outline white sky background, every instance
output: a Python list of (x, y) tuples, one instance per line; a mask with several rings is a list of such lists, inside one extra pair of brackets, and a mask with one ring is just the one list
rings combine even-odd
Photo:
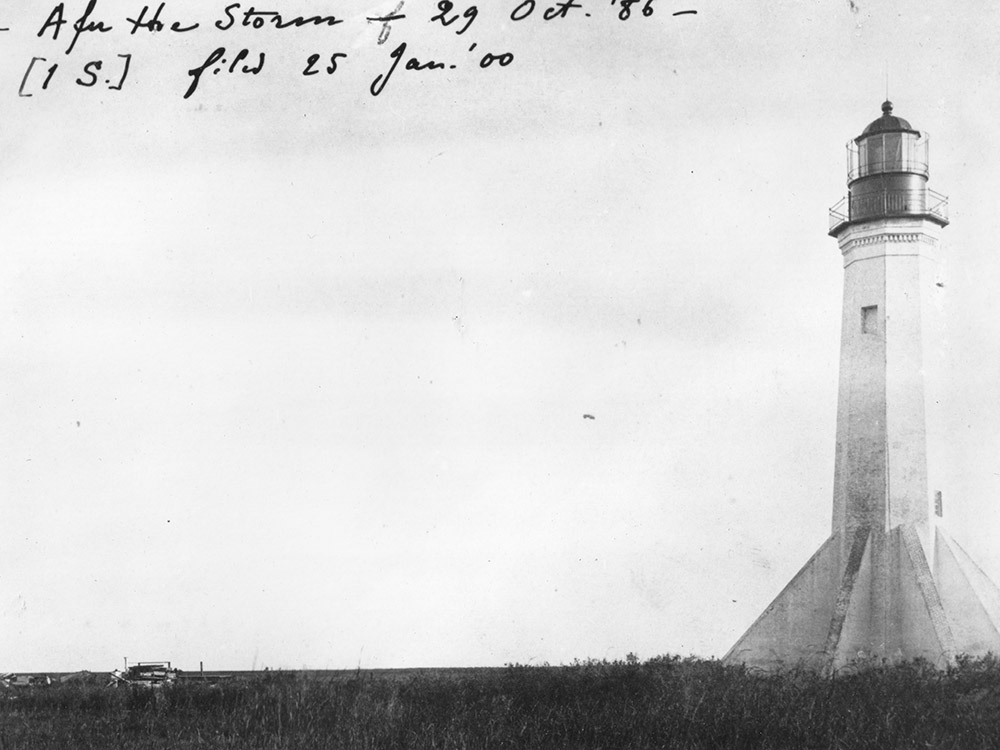
[[(836, 242), (827, 236), (827, 208), (847, 192), (844, 143), (880, 114), (887, 58), (896, 113), (931, 133), (932, 187), (951, 196), (952, 225), (944, 231), (941, 350), (929, 355), (933, 467), (954, 534), (999, 581), (1000, 319), (997, 225), (1000, 9), (976, 3), (786, 1), (656, 0), (654, 16), (620, 24), (604, 1), (582, 0), (591, 19), (508, 21), (513, 2), (486, 4), (463, 37), (427, 24), (435, 3), (411, 0), (383, 47), (363, 18), (396, 4), (282, 2), (266, 8), (347, 16), (345, 25), (314, 31), (209, 32), (225, 3), (169, 2), (163, 20), (201, 21), (203, 28), (182, 36), (130, 37), (121, 19), (143, 4), (100, 0), (97, 15), (117, 28), (83, 37), (67, 58), (68, 30), (55, 42), (35, 37), (52, 4), (0, 2), (0, 145), (0, 493), (0, 670), (113, 669), (124, 656), (218, 669), (463, 666), (676, 653), (721, 656), (830, 533), (842, 266)], [(208, 76), (188, 101), (186, 72), (218, 45), (268, 50), (260, 77)], [(72, 85), (85, 61), (132, 51), (134, 67), (121, 93)], [(414, 56), (460, 62), (455, 71), (397, 72), (377, 100), (367, 90), (400, 40)], [(72, 68), (29, 99), (15, 93), (33, 54)], [(350, 53), (335, 77), (298, 75), (310, 51)], [(479, 70), (467, 47), (514, 52), (512, 66)], [(71, 22), (86, 4), (67, 4)]]

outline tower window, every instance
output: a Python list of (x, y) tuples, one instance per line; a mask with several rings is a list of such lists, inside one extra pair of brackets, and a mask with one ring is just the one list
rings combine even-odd
[(878, 306), (867, 306), (861, 308), (861, 323), (862, 333), (871, 334), (878, 334)]

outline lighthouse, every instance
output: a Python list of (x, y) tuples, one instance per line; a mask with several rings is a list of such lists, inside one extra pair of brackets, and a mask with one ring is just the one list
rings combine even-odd
[(945, 531), (942, 495), (928, 485), (924, 381), (925, 333), (934, 283), (934, 262), (942, 229), (948, 225), (946, 198), (929, 189), (929, 137), (893, 112), (893, 104), (885, 101), (881, 115), (848, 144), (848, 196), (831, 209), (829, 233), (838, 243), (844, 266), (842, 324), (831, 535), (723, 659), (766, 669), (803, 666), (827, 672), (858, 662), (902, 661), (920, 657), (943, 667), (960, 654), (1000, 653), (1000, 590)]

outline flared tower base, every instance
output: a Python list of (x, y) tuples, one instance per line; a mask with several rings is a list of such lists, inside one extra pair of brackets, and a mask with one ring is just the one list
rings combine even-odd
[(854, 664), (922, 658), (943, 668), (961, 653), (979, 657), (991, 652), (1000, 655), (1000, 590), (942, 528), (903, 524), (889, 531), (858, 527), (850, 540), (841, 540), (838, 533), (830, 537), (724, 657), (725, 663), (740, 663), (766, 670), (802, 667), (829, 673)]

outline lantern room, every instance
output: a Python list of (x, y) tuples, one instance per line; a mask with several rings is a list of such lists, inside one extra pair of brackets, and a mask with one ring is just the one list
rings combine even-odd
[(882, 106), (882, 116), (869, 124), (860, 136), (847, 143), (849, 195), (830, 210), (830, 235), (835, 236), (849, 224), (894, 217), (924, 217), (942, 226), (947, 225), (947, 198), (928, 189), (929, 165), (928, 155), (929, 138), (927, 134), (913, 128), (907, 120), (893, 115), (893, 104), (887, 100)]

